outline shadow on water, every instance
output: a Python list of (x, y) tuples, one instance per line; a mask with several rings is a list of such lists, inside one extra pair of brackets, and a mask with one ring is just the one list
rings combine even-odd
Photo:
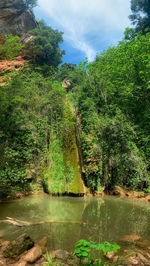
[[(4, 224), (0, 224), (0, 236), (7, 240), (13, 240), (22, 233), (26, 232), (34, 241), (38, 241), (44, 236), (48, 236), (48, 249), (60, 249), (73, 250), (75, 242), (82, 238), (83, 239), (90, 239), (97, 242), (106, 241), (115, 242), (122, 246), (121, 238), (125, 235), (135, 234), (150, 240), (150, 231), (149, 227), (150, 221), (150, 204), (131, 200), (115, 198), (115, 197), (108, 196), (101, 198), (83, 198), (61, 197), (49, 197), (47, 194), (43, 195), (29, 197), (9, 203), (4, 203), (0, 205), (0, 219), (4, 219), (7, 216), (30, 222), (35, 222), (51, 220), (67, 220), (67, 223), (48, 223), (19, 228), (12, 225)], [(83, 222), (86, 224), (73, 224), (68, 221), (74, 221)]]

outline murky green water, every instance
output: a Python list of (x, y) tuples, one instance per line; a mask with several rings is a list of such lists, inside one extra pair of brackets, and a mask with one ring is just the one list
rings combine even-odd
[(21, 234), (25, 232), (31, 236), (35, 241), (39, 240), (44, 236), (48, 236), (48, 249), (60, 249), (73, 250), (75, 242), (80, 239), (91, 239), (98, 242), (105, 241), (115, 242), (122, 246), (120, 238), (128, 234), (136, 234), (150, 240), (150, 204), (134, 200), (121, 199), (109, 196), (101, 198), (83, 198), (61, 197), (50, 197), (45, 194), (36, 196), (29, 197), (9, 203), (0, 204), (0, 219), (5, 219), (7, 216), (30, 222), (36, 222), (50, 220), (63, 220), (84, 222), (87, 224), (58, 223), (49, 223), (21, 228), (6, 224), (0, 224), (0, 236), (7, 240), (12, 240)]

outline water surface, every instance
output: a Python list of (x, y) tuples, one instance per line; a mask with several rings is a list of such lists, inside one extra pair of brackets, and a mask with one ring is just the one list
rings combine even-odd
[[(60, 221), (67, 220), (69, 223), (47, 223), (39, 225), (34, 225), (27, 227), (22, 227), (22, 228), (6, 224), (0, 224), (0, 236), (7, 240), (12, 240), (21, 234), (25, 232), (35, 241), (39, 240), (44, 236), (48, 236), (48, 249), (65, 249), (69, 251), (74, 249), (74, 243), (80, 239), (90, 239), (97, 242), (106, 241), (115, 242), (122, 246), (123, 244), (120, 240), (124, 235), (135, 234), (150, 240), (150, 204), (148, 203), (142, 202), (135, 200), (122, 199), (110, 196), (89, 198), (57, 197), (51, 197), (43, 193), (42, 195), (32, 196), (24, 198), (23, 199), (7, 203), (0, 204), (0, 219), (5, 219), (7, 216), (30, 222), (36, 222), (50, 220), (58, 220)], [(74, 221), (83, 222), (86, 224), (73, 224), (68, 221)]]

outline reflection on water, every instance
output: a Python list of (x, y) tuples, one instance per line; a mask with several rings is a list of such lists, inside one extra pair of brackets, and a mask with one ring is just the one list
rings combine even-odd
[[(68, 223), (47, 223), (39, 225), (34, 225), (27, 227), (19, 228), (12, 225), (0, 224), (0, 235), (7, 240), (12, 240), (21, 234), (25, 232), (31, 236), (35, 241), (39, 240), (44, 236), (48, 236), (48, 249), (59, 249), (74, 250), (74, 243), (81, 238), (86, 239), (91, 239), (97, 242), (104, 241), (116, 242), (121, 245), (120, 238), (125, 235), (130, 234), (136, 234), (150, 240), (150, 231), (149, 227), (150, 221), (150, 207), (149, 203), (144, 203), (137, 201), (117, 198), (109, 196), (101, 198), (82, 198), (60, 197), (50, 197), (46, 195), (41, 195), (29, 197), (9, 203), (4, 203), (0, 205), (0, 219), (4, 219), (8, 216), (22, 220), (32, 222), (51, 220), (67, 220)], [(78, 221), (85, 222), (85, 224), (73, 224), (68, 221)]]

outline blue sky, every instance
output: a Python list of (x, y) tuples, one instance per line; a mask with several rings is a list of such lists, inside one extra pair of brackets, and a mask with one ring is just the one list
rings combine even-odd
[(82, 62), (87, 56), (90, 61), (94, 60), (96, 53), (101, 52), (106, 49), (110, 46), (116, 45), (118, 41), (122, 39), (125, 27), (130, 26), (130, 22), (128, 18), (130, 12), (130, 0), (38, 0), (38, 7), (35, 8), (34, 12), (37, 19), (43, 19), (46, 23), (48, 25), (55, 29), (64, 32), (63, 36), (64, 40), (63, 44), (60, 46), (66, 51), (66, 55), (63, 58), (63, 62), (74, 63), (78, 64), (81, 60)]

